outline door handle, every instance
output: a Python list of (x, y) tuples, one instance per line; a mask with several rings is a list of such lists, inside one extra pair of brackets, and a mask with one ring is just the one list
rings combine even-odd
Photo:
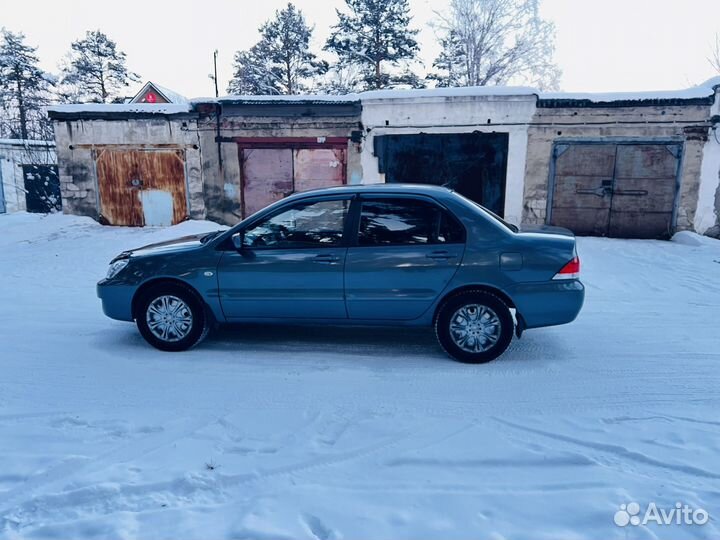
[(455, 257), (455, 255), (448, 253), (450, 252), (444, 251), (435, 251), (426, 255), (426, 257), (435, 260), (447, 260)]
[(616, 195), (625, 196), (644, 196), (648, 195), (648, 191), (646, 190), (617, 190), (613, 193)]
[(329, 264), (333, 264), (339, 261), (340, 259), (338, 256), (326, 254), (321, 254), (315, 256), (312, 260), (313, 262), (320, 263)]

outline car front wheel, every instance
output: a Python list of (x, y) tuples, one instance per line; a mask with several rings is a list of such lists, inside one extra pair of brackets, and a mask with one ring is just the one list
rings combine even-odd
[(208, 328), (207, 319), (202, 302), (191, 292), (180, 286), (174, 285), (162, 285), (153, 288), (146, 292), (140, 300), (136, 317), (136, 323), (140, 332), (147, 342), (160, 350), (169, 351), (181, 351), (189, 349), (201, 341), (207, 333)]
[(468, 291), (450, 297), (442, 304), (436, 319), (435, 328), (438, 341), (447, 354), (458, 361), (466, 363), (485, 363), (497, 358), (505, 351), (511, 342), (514, 326), (512, 315), (507, 305), (497, 296), (485, 291)]

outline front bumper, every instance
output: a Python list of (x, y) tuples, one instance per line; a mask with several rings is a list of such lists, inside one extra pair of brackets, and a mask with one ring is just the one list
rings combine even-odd
[(97, 283), (96, 289), (97, 295), (101, 300), (102, 304), (102, 309), (105, 315), (113, 319), (125, 321), (133, 321), (132, 308), (132, 301), (136, 287), (118, 283), (111, 280), (104, 279)]
[(579, 313), (584, 303), (585, 290), (583, 284), (578, 280), (559, 280), (547, 282), (517, 284), (509, 293), (515, 304), (518, 312), (522, 317), (526, 328), (535, 328), (565, 324), (573, 321)]

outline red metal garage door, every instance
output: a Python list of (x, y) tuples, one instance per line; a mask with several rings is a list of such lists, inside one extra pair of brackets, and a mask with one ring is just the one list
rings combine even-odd
[(295, 192), (344, 184), (346, 180), (346, 147), (284, 148), (268, 148), (246, 147), (252, 143), (239, 144), (239, 154), (241, 169), (242, 201), (243, 217), (249, 216), (272, 203)]
[(293, 192), (293, 158), (291, 149), (240, 149), (243, 217), (246, 217)]
[(631, 238), (666, 238), (672, 231), (673, 210), (677, 189), (677, 177), (681, 148), (680, 144), (604, 144), (567, 144), (557, 145), (554, 152), (555, 166), (550, 224), (567, 227), (577, 234)]

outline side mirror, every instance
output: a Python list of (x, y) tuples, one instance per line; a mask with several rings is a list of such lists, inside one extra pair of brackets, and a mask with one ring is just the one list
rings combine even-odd
[(238, 232), (234, 234), (233, 234), (231, 238), (232, 238), (232, 242), (235, 248), (239, 251), (243, 250), (244, 248), (244, 233), (242, 232)]

